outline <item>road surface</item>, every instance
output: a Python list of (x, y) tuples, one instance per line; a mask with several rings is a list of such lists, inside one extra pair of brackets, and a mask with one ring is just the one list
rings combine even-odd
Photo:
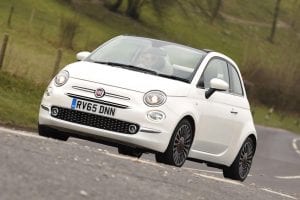
[(300, 136), (283, 130), (257, 126), (259, 140), (256, 154), (250, 174), (244, 183), (224, 179), (220, 170), (208, 167), (204, 164), (187, 161), (181, 169), (154, 162), (154, 154), (145, 154), (139, 159), (119, 155), (116, 148), (98, 143), (72, 138), (65, 142), (40, 137), (35, 133), (17, 131), (0, 127), (0, 200), (23, 200), (28, 199), (32, 200), (53, 199), (98, 199), (111, 200), (118, 199), (122, 200), (143, 199), (147, 200), (158, 199), (176, 199), (193, 200), (202, 199), (215, 200), (219, 199), (226, 200), (236, 199), (247, 200), (259, 199), (264, 200), (273, 199), (300, 199)]

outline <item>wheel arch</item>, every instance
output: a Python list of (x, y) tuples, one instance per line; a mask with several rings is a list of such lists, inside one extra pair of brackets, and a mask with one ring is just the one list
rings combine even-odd
[(247, 139), (247, 138), (251, 138), (253, 140), (255, 147), (254, 152), (255, 154), (257, 143), (257, 137), (255, 132), (250, 132), (250, 133), (243, 135), (241, 136), (243, 137), (240, 137), (239, 141), (236, 146), (231, 145), (233, 146), (233, 150), (229, 157), (226, 158), (229, 158), (230, 162), (228, 162), (224, 165), (229, 166), (234, 162), (234, 161), (238, 155), (238, 154), (244, 143)]
[(257, 134), (255, 128), (255, 127), (252, 121), (248, 121), (245, 125), (242, 130), (242, 134), (240, 136), (238, 144), (239, 144), (238, 148), (238, 152), (240, 148), (241, 148), (243, 144), (246, 140), (246, 139), (250, 137), (253, 141), (255, 145), (256, 148), (257, 142)]
[[(190, 123), (191, 127), (192, 137), (192, 141), (189, 148), (191, 148), (192, 145), (194, 140), (195, 132), (195, 123), (194, 118), (190, 115), (187, 114), (178, 120), (177, 124), (174, 129), (167, 148), (163, 153), (159, 153), (159, 152), (155, 154), (156, 161), (175, 166), (180, 167), (183, 165), (189, 154), (186, 154), (186, 158), (179, 163), (175, 163), (178, 161), (179, 162), (180, 159), (178, 159), (178, 156), (176, 160), (174, 157), (174, 143), (176, 136), (177, 133), (178, 135), (177, 129), (178, 131), (180, 127), (181, 129), (182, 124), (184, 125), (188, 123)], [(179, 151), (183, 151), (185, 150), (181, 150)], [(185, 142), (184, 145), (186, 145)]]

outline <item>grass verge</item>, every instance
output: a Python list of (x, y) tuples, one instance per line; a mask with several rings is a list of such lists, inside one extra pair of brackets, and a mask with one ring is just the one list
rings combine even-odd
[(0, 72), (0, 123), (3, 125), (13, 125), (19, 127), (36, 129), (37, 120), (40, 101), (43, 94), (43, 90), (47, 86), (34, 84), (27, 80), (23, 80), (15, 77), (9, 74), (4, 72)]
[(296, 114), (289, 113), (283, 112), (278, 111), (272, 108), (268, 108), (265, 106), (260, 105), (258, 106), (252, 106), (252, 111), (255, 124), (258, 124), (270, 127), (274, 127), (284, 129), (300, 134), (300, 119), (298, 115)]

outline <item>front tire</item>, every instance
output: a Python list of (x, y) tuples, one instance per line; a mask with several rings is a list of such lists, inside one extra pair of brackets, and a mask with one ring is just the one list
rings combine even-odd
[(249, 137), (246, 140), (242, 146), (236, 158), (233, 163), (230, 167), (225, 167), (223, 170), (223, 174), (225, 178), (229, 178), (235, 180), (244, 181), (247, 177), (249, 173), (254, 155), (255, 151), (255, 145), (253, 139)]
[(193, 131), (191, 123), (186, 119), (182, 119), (176, 127), (166, 151), (163, 153), (156, 153), (155, 156), (157, 162), (165, 163), (166, 164), (173, 165), (177, 167), (181, 167), (185, 162), (188, 156), (190, 148), (191, 148), (193, 137)]
[(40, 136), (51, 138), (64, 141), (67, 141), (69, 137), (68, 135), (55, 129), (49, 127), (44, 125), (40, 125), (39, 123), (38, 128), (38, 132)]

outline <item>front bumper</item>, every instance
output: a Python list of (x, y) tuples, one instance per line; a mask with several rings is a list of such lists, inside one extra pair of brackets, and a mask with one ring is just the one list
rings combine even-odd
[[(71, 85), (74, 85), (74, 80), (69, 80), (67, 85), (59, 88), (49, 85), (53, 88), (49, 96), (44, 95), (41, 105), (39, 115), (39, 124), (48, 126), (70, 132), (74, 134), (78, 133), (83, 134), (92, 135), (116, 142), (125, 143), (133, 146), (140, 147), (160, 152), (164, 152), (168, 145), (173, 132), (178, 120), (171, 116), (175, 116), (171, 108), (162, 106), (158, 109), (166, 114), (166, 118), (160, 122), (153, 122), (147, 118), (147, 113), (153, 109), (143, 104), (143, 94), (135, 91), (126, 91), (126, 95), (130, 96), (130, 101), (126, 100), (119, 100), (113, 99), (114, 103), (124, 104), (128, 105), (129, 109), (119, 109), (114, 118), (115, 119), (120, 120), (140, 125), (137, 133), (133, 134), (128, 134), (120, 132), (102, 129), (97, 128), (89, 125), (76, 123), (64, 120), (51, 116), (51, 108), (57, 106), (66, 109), (70, 109), (72, 102), (72, 98), (66, 95), (66, 91), (75, 93), (86, 96), (93, 97), (92, 95), (82, 92), (73, 90)], [(85, 85), (90, 88), (95, 88), (99, 87), (99, 84), (89, 82), (85, 81)], [(105, 89), (109, 91), (116, 90), (114, 87), (105, 85)], [(124, 93), (124, 91), (113, 91), (116, 93)], [(75, 84), (80, 84), (77, 79)], [(118, 88), (118, 90), (126, 90), (124, 89)], [(112, 99), (104, 99), (108, 101)]]

